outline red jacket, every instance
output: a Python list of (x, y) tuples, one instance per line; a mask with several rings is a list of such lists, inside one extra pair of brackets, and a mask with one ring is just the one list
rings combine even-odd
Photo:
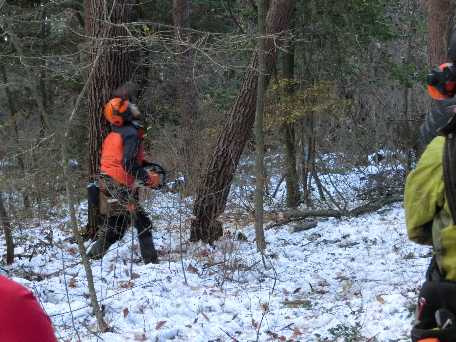
[(46, 342), (57, 342), (49, 317), (45, 313), (36, 300), (33, 294), (27, 289), (21, 285), (5, 277), (0, 276), (0, 341), (11, 342), (31, 342), (35, 341)]
[(109, 176), (119, 183), (131, 187), (136, 179), (138, 179), (147, 184), (149, 176), (143, 167), (144, 163), (144, 153), (142, 132), (142, 128), (138, 128), (131, 124), (120, 127), (112, 126), (112, 132), (108, 134), (103, 143), (101, 157), (101, 163), (100, 168), (101, 172)]

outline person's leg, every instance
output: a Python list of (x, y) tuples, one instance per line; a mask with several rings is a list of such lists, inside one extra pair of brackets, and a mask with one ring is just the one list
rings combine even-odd
[(140, 249), (144, 264), (153, 263), (158, 263), (158, 255), (155, 249), (151, 232), (152, 224), (150, 220), (141, 208), (135, 212), (135, 220), (134, 224), (137, 230)]
[(426, 281), (420, 290), (416, 313), (416, 320), (411, 332), (412, 341), (420, 341), (429, 338), (438, 338), (438, 341), (445, 342), (451, 342), (456, 341), (456, 303), (454, 299), (456, 296), (456, 283), (447, 281)]
[(98, 236), (96, 241), (89, 250), (87, 254), (89, 258), (96, 259), (100, 259), (104, 256), (111, 245), (122, 238), (125, 232), (129, 225), (130, 221), (128, 217), (124, 215), (120, 215), (116, 216), (111, 216), (105, 220), (105, 225), (99, 229)]

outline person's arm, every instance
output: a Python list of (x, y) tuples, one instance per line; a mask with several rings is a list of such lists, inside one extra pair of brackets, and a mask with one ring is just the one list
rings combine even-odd
[(137, 158), (139, 152), (140, 146), (140, 141), (135, 131), (134, 134), (126, 134), (123, 138), (124, 149), (123, 161), (123, 165), (127, 173), (133, 176), (137, 179), (145, 183), (147, 183), (149, 179), (148, 173), (146, 171), (143, 167), (143, 165), (140, 165)]
[(420, 131), (419, 142), (423, 149), (430, 143), (449, 122), (450, 118), (454, 116), (454, 106), (456, 106), (456, 96), (447, 100), (433, 101), (433, 105), (431, 111), (427, 113), (427, 114), (423, 123), (420, 127)]
[(437, 212), (443, 208), (445, 203), (443, 175), (442, 161), (444, 137), (436, 137), (428, 146), (421, 157), (415, 170), (411, 171), (407, 178), (405, 186), (404, 202), (407, 230), (410, 240), (422, 244), (432, 244), (432, 223)]

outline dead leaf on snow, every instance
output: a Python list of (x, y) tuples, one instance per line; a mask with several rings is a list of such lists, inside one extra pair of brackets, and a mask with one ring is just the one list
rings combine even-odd
[(125, 282), (121, 282), (119, 286), (122, 288), (129, 289), (127, 288), (132, 288), (134, 287), (134, 283), (132, 281), (129, 281)]
[(69, 249), (67, 250), (69, 254), (74, 256), (74, 254), (75, 256), (78, 252), (77, 248), (73, 247), (69, 247), (71, 248), (67, 248)]
[(68, 287), (72, 288), (76, 288), (77, 287), (76, 282), (77, 284), (76, 278), (71, 278), (69, 282), (68, 283)]
[(187, 270), (188, 272), (198, 274), (198, 269), (196, 268), (191, 264), (189, 264), (187, 268)]
[(302, 333), (299, 328), (295, 327), (293, 329), (293, 333), (292, 338), (295, 338), (301, 335), (302, 335)]
[(137, 341), (147, 341), (147, 338), (145, 334), (143, 333), (135, 333), (134, 340)]
[(163, 320), (162, 321), (158, 321), (156, 325), (155, 329), (158, 330), (164, 326), (167, 322), (168, 321)]
[(276, 333), (272, 331), (269, 330), (265, 332), (273, 338), (276, 339), (280, 338), (278, 337), (280, 336)]
[(128, 316), (129, 312), (129, 309), (128, 308), (124, 308), (123, 310), (123, 314), (124, 318)]

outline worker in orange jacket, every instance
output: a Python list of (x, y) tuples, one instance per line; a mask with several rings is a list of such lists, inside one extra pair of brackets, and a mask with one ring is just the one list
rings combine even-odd
[(97, 240), (88, 253), (89, 257), (96, 259), (103, 257), (111, 245), (122, 238), (132, 221), (137, 230), (140, 249), (144, 263), (158, 263), (158, 257), (153, 243), (151, 231), (152, 223), (138, 203), (138, 188), (143, 186), (153, 188), (159, 188), (162, 180), (159, 174), (149, 167), (157, 164), (148, 163), (144, 158), (143, 137), (144, 131), (139, 121), (141, 115), (134, 102), (136, 88), (133, 84), (127, 83), (116, 90), (112, 99), (105, 105), (104, 116), (111, 125), (111, 131), (105, 139), (102, 146), (99, 181), (100, 185), (100, 213), (104, 219), (103, 227), (98, 232)]

